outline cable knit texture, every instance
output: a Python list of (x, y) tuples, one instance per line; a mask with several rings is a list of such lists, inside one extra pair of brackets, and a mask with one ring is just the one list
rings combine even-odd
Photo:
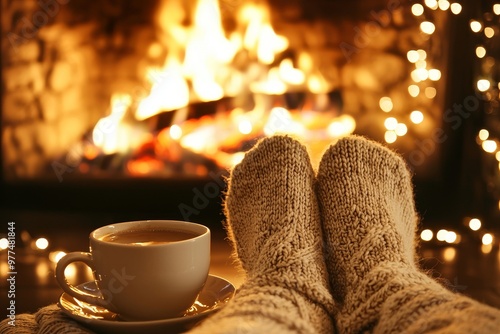
[(402, 158), (381, 145), (358, 136), (351, 136), (341, 139), (328, 149), (320, 163), (318, 174), (317, 191), (326, 245), (326, 261), (332, 287), (332, 294), (338, 306), (333, 315), (340, 333), (358, 333), (367, 331), (377, 333), (500, 333), (500, 311), (449, 291), (417, 268), (415, 246), (417, 220), (410, 174)]
[(5, 334), (66, 334), (70, 333), (75, 334), (92, 334), (93, 332), (87, 329), (71, 319), (63, 313), (62, 313), (57, 305), (53, 304), (40, 309), (34, 314), (22, 314), (16, 315), (15, 326), (9, 325), (9, 319), (4, 319), (0, 324), (0, 333)]
[(231, 172), (225, 204), (228, 236), (233, 243), (236, 256), (246, 274), (246, 280), (233, 300), (215, 315), (203, 323), (191, 333), (331, 333), (335, 330), (330, 315), (333, 309), (333, 300), (329, 291), (327, 273), (324, 261), (319, 211), (314, 190), (314, 174), (306, 149), (294, 139), (284, 136), (277, 136), (261, 140)]

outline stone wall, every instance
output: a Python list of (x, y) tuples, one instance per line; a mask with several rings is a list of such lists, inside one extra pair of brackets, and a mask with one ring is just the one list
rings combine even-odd
[(137, 64), (144, 58), (147, 47), (154, 38), (154, 29), (150, 23), (155, 3), (128, 1), (121, 3), (115, 1), (49, 0), (31, 0), (19, 1), (1, 0), (2, 20), (2, 157), (4, 172), (7, 179), (40, 177), (50, 169), (50, 161), (58, 158), (66, 153), (70, 146), (82, 138), (108, 110), (110, 93), (142, 83), (137, 72)]

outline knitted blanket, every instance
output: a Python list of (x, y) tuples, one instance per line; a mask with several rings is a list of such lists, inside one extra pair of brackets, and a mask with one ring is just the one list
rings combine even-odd
[(13, 322), (9, 319), (4, 319), (0, 324), (0, 333), (5, 334), (66, 334), (70, 333), (75, 334), (93, 334), (93, 332), (79, 324), (62, 312), (57, 305), (53, 304), (42, 308), (33, 314), (22, 314), (16, 315), (15, 322)]

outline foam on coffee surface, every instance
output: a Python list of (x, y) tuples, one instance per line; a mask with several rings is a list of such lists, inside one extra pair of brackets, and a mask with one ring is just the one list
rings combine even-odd
[(142, 229), (140, 230), (129, 230), (108, 234), (100, 238), (101, 241), (116, 243), (143, 246), (165, 244), (171, 243), (193, 238), (198, 235), (189, 231), (166, 230), (152, 230)]

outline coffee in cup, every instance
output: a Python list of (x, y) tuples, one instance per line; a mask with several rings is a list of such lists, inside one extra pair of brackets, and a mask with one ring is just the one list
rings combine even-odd
[[(98, 228), (90, 234), (90, 252), (75, 252), (67, 254), (57, 263), (56, 278), (63, 291), (80, 301), (104, 307), (118, 314), (126, 320), (150, 320), (163, 319), (180, 316), (194, 303), (207, 278), (210, 264), (210, 231), (206, 226), (188, 222), (168, 220), (147, 220), (114, 224)], [(96, 297), (78, 289), (67, 281), (64, 275), (64, 270), (71, 262), (83, 262), (92, 268), (97, 286), (102, 297)]]

